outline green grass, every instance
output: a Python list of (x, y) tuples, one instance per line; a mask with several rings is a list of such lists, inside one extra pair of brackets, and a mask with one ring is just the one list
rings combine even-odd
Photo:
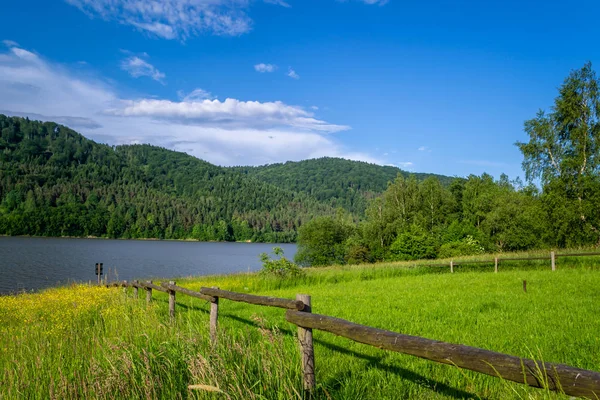
[[(72, 296), (83, 288), (67, 288), (29, 296), (37, 308), (24, 310), (18, 318), (10, 318), (16, 311), (0, 299), (0, 398), (135, 398), (280, 399), (301, 398), (301, 378), (296, 328), (284, 320), (284, 310), (220, 300), (219, 343), (213, 348), (208, 339), (208, 303), (178, 294), (175, 323), (168, 321), (166, 294), (155, 293), (153, 307), (147, 308), (141, 294), (139, 301), (123, 295), (121, 289), (103, 289), (99, 300), (69, 317), (59, 333), (51, 331), (59, 314), (70, 307), (71, 297), (59, 308), (46, 305), (46, 297)], [(410, 263), (371, 266), (341, 267), (308, 270), (306, 277), (289, 283), (247, 274), (177, 280), (178, 285), (197, 290), (202, 286), (217, 286), (229, 290), (291, 298), (300, 292), (312, 295), (313, 312), (337, 317), (374, 327), (531, 358), (600, 371), (600, 319), (596, 317), (600, 296), (600, 271), (596, 268), (599, 258), (558, 259), (558, 271), (550, 272), (549, 262), (505, 263), (495, 275), (492, 266), (458, 267), (453, 275), (445, 268), (412, 268)], [(441, 364), (374, 348), (323, 332), (314, 331), (318, 399), (434, 399), (473, 398), (490, 399), (569, 398), (565, 396)], [(191, 383), (218, 387), (221, 392), (186, 389)], [(46, 314), (55, 316), (46, 322), (38, 320)], [(528, 293), (523, 292), (521, 281), (527, 280)]]

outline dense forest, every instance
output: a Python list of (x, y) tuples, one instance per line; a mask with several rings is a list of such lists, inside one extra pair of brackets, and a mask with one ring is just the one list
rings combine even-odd
[(147, 145), (137, 145), (112, 147), (94, 142), (63, 126), (0, 115), (0, 234), (54, 236), (90, 236), (120, 238), (152, 238), (286, 242), (295, 241), (298, 226), (316, 216), (333, 214), (333, 209), (306, 195), (279, 188), (230, 169), (218, 167), (185, 154)]
[(413, 176), (406, 178), (400, 174), (383, 194), (369, 203), (364, 220), (357, 224), (346, 214), (318, 217), (300, 228), (298, 240), (300, 248), (296, 258), (301, 264), (320, 265), (385, 260), (411, 260), (552, 247), (600, 246), (600, 84), (589, 62), (584, 67), (571, 73), (559, 89), (559, 94), (550, 113), (541, 112), (523, 125), (530, 141), (516, 144), (524, 156), (523, 167), (529, 184), (525, 185), (520, 181), (510, 181), (506, 175), (495, 181), (490, 175), (470, 176), (466, 179), (454, 179), (447, 187), (433, 177), (418, 182)]
[[(399, 175), (409, 177), (410, 173), (393, 166), (381, 166), (374, 164), (337, 158), (323, 158), (274, 164), (255, 167), (239, 167), (234, 169), (260, 180), (285, 189), (308, 194), (334, 208), (342, 208), (355, 215), (363, 217), (369, 202), (386, 190), (388, 184)], [(414, 173), (413, 176), (419, 181), (432, 177), (437, 178), (445, 187), (452, 181), (452, 177), (423, 173)]]

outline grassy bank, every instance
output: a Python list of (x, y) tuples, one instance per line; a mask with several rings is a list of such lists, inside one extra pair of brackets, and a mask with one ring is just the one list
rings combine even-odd
[[(176, 321), (171, 323), (167, 315), (167, 295), (156, 293), (152, 307), (122, 294), (121, 290), (79, 286), (14, 297), (0, 297), (0, 398), (190, 398), (288, 399), (301, 397), (300, 364), (294, 326), (285, 321), (281, 310), (224, 301), (220, 303), (219, 344), (213, 348), (208, 341), (208, 303), (185, 296), (178, 296)], [(195, 290), (202, 286), (218, 286), (224, 289), (292, 298), (298, 293), (312, 294), (313, 311), (384, 329), (590, 369), (600, 371), (600, 321), (595, 316), (600, 298), (600, 274), (593, 259), (564, 259), (556, 272), (551, 272), (547, 262), (507, 263), (494, 275), (493, 267), (465, 267), (450, 275), (446, 269), (412, 267), (408, 264), (331, 268), (307, 271), (306, 277), (289, 283), (248, 275), (179, 279), (178, 284)], [(426, 398), (488, 398), (493, 399), (568, 398), (448, 366), (380, 350), (321, 332), (314, 332), (319, 399)], [(187, 390), (190, 384), (209, 385), (203, 389)], [(522, 280), (528, 281), (528, 293), (522, 291)]]

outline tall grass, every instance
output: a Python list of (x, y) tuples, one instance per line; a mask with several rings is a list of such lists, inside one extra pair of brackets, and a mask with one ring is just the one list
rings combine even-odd
[[(178, 294), (175, 321), (171, 321), (167, 312), (167, 296), (156, 292), (151, 307), (119, 289), (72, 286), (39, 293), (0, 298), (0, 398), (34, 398), (123, 398), (290, 399), (303, 397), (296, 327), (286, 322), (282, 310), (221, 300), (218, 345), (210, 345), (208, 328), (208, 303)], [(600, 295), (600, 277), (595, 259), (559, 259), (557, 272), (550, 272), (549, 261), (501, 265), (499, 274), (493, 274), (493, 266), (459, 267), (450, 275), (449, 269), (417, 267), (408, 263), (310, 269), (304, 278), (283, 282), (251, 274), (179, 279), (177, 284), (196, 290), (203, 286), (292, 298), (298, 293), (312, 294), (313, 311), (384, 329), (595, 370), (600, 370), (600, 319), (596, 318)], [(315, 330), (317, 399), (480, 398), (498, 399), (561, 398), (567, 397), (404, 355), (383, 351)], [(527, 294), (521, 288), (524, 279), (529, 283)]]

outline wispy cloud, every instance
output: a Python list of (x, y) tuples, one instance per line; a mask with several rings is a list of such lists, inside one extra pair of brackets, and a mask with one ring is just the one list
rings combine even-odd
[(129, 73), (132, 77), (137, 78), (145, 76), (159, 82), (164, 83), (165, 74), (161, 72), (155, 67), (151, 64), (143, 59), (137, 56), (130, 56), (121, 61), (121, 68)]
[(427, 147), (426, 146), (422, 146), (418, 148), (418, 151), (426, 151), (427, 149)]
[(282, 0), (263, 0), (265, 3), (279, 5), (288, 8), (292, 6), (288, 3)]
[(16, 42), (11, 40), (3, 40), (2, 43), (7, 47), (17, 47), (20, 45)]
[(202, 101), (202, 100), (215, 98), (211, 93), (201, 88), (197, 88), (187, 94), (181, 90), (177, 92), (180, 99), (184, 102)]
[(295, 70), (290, 67), (289, 67), (287, 75), (288, 76), (291, 78), (296, 79), (296, 80), (301, 78), (300, 77), (296, 72)]
[(388, 0), (358, 0), (361, 1), (363, 3), (370, 5), (384, 5), (388, 3), (390, 1)]
[[(251, 30), (252, 21), (246, 12), (250, 4), (249, 0), (88, 0), (64, 0), (68, 3), (78, 8), (90, 17), (99, 17), (108, 21), (117, 21), (123, 24), (132, 26), (142, 31), (164, 39), (184, 39), (206, 32), (217, 35), (234, 36), (243, 34)], [(280, 0), (268, 0), (264, 2), (289, 7), (287, 2)]]
[(269, 64), (262, 63), (254, 65), (254, 69), (258, 72), (263, 73), (269, 73), (274, 72), (277, 68), (277, 66), (272, 64)]
[(314, 105), (310, 107), (311, 109), (316, 111), (320, 109), (319, 108), (318, 106), (314, 106)]
[(349, 126), (327, 122), (317, 117), (313, 111), (276, 101), (270, 102), (244, 101), (235, 99), (211, 100), (214, 96), (202, 89), (196, 89), (187, 94), (180, 92), (180, 101), (157, 98), (129, 98), (119, 95), (117, 88), (101, 80), (89, 77), (95, 75), (81, 71), (82, 67), (71, 70), (43, 58), (25, 49), (15, 47), (0, 54), (0, 110), (9, 115), (19, 115), (42, 120), (55, 120), (66, 124), (95, 140), (111, 144), (148, 143), (188, 153), (221, 165), (253, 165), (327, 156), (348, 158), (378, 163), (378, 159), (365, 153), (348, 151), (331, 133), (345, 131)]

